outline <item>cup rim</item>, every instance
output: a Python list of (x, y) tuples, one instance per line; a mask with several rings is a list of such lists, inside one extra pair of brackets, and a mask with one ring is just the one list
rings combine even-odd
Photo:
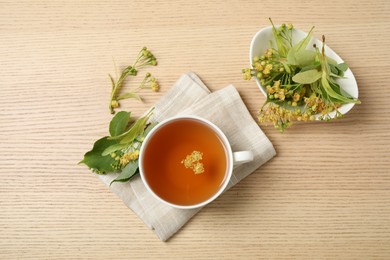
[[(140, 151), (139, 162), (139, 167), (141, 179), (146, 188), (156, 199), (165, 204), (175, 208), (184, 209), (190, 209), (199, 208), (204, 206), (216, 199), (226, 188), (231, 178), (233, 171), (233, 153), (229, 142), (226, 136), (218, 126), (206, 119), (198, 116), (190, 115), (180, 115), (178, 116), (170, 117), (158, 123), (149, 133), (145, 138), (141, 147)], [(200, 121), (206, 124), (213, 129), (220, 138), (224, 144), (228, 159), (226, 174), (223, 184), (219, 188), (211, 197), (204, 201), (200, 202), (196, 204), (189, 205), (185, 205), (175, 204), (171, 202), (165, 200), (156, 194), (149, 185), (144, 175), (143, 164), (143, 159), (145, 148), (153, 135), (161, 128), (168, 123), (174, 121), (182, 119), (191, 119)]]

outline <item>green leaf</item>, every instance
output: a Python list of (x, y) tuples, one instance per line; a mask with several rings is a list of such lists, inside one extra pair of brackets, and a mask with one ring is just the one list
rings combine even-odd
[[(314, 27), (312, 27), (310, 31), (307, 35), (306, 37), (296, 44), (288, 51), (287, 56), (287, 62), (291, 65), (299, 65), (299, 63), (297, 59), (297, 56), (301, 56), (302, 58), (301, 62), (307, 62), (305, 58), (309, 58), (310, 53), (306, 53), (306, 48), (311, 39), (313, 32)], [(315, 56), (315, 52), (312, 56), (312, 57), (314, 61)]]
[(110, 154), (114, 152), (125, 148), (129, 146), (129, 144), (121, 144), (118, 143), (114, 144), (108, 147), (102, 152), (102, 156), (110, 155)]
[(120, 135), (124, 133), (129, 122), (131, 112), (121, 111), (115, 115), (112, 119), (109, 126), (109, 130), (110, 134), (112, 137)]
[[(333, 78), (345, 78), (342, 73), (342, 75), (333, 74), (331, 71), (330, 76)], [(341, 73), (343, 72), (338, 72)]]
[(340, 95), (344, 95), (341, 93), (341, 87), (339, 85), (332, 81), (329, 81), (329, 84), (330, 86), (333, 90), (334, 91), (338, 94)]
[(133, 142), (138, 135), (142, 134), (145, 128), (146, 122), (149, 119), (145, 117), (143, 117), (135, 122), (128, 133), (124, 136), (123, 137), (120, 141), (121, 144), (129, 143)]
[[(305, 50), (312, 37), (313, 32), (314, 28), (314, 26), (313, 26), (305, 38), (300, 41), (300, 42), (295, 45), (294, 46), (296, 51), (303, 50)], [(295, 47), (296, 46), (298, 47)]]
[(329, 84), (331, 87), (336, 93), (341, 95), (352, 100), (354, 99), (351, 95), (342, 89), (339, 84), (338, 84), (334, 81), (333, 80), (329, 80)]
[(293, 78), (292, 78), (294, 82), (302, 84), (310, 84), (320, 79), (322, 74), (322, 73), (318, 71), (315, 69), (311, 70), (309, 70), (302, 72), (301, 72), (293, 76)]
[(309, 66), (314, 64), (315, 60), (316, 53), (314, 51), (306, 50), (299, 50), (295, 55), (295, 60), (298, 66), (302, 67)]
[(342, 103), (358, 103), (358, 101), (348, 97), (344, 96), (340, 93), (337, 93), (332, 87), (330, 83), (326, 77), (326, 75), (327, 74), (323, 73), (321, 81), (322, 86), (327, 95), (333, 99), (334, 101)]
[(294, 47), (290, 49), (287, 55), (287, 63), (291, 65), (297, 65), (297, 63), (295, 57), (295, 52)]
[(127, 164), (122, 170), (118, 177), (111, 182), (110, 185), (115, 182), (126, 182), (132, 178), (139, 171), (137, 171), (139, 166), (138, 161), (137, 159), (136, 161), (132, 161)]
[(129, 92), (125, 93), (121, 95), (120, 94), (117, 98), (117, 100), (129, 99), (131, 98), (136, 99), (140, 101), (142, 101), (142, 98), (137, 94), (132, 92)]
[(302, 72), (315, 69), (318, 70), (321, 68), (320, 65), (320, 63), (313, 63), (315, 64), (303, 67), (301, 67), (303, 68), (299, 71)]
[(79, 163), (83, 163), (86, 164), (89, 168), (94, 169), (100, 172), (101, 173), (112, 172), (116, 171), (110, 166), (116, 161), (110, 156), (102, 156), (102, 152), (108, 147), (118, 142), (114, 140), (109, 140), (108, 137), (103, 137), (95, 142), (91, 151), (87, 152), (84, 156), (84, 159)]
[(338, 75), (339, 72), (335, 65), (332, 64), (328, 64), (330, 69), (330, 72), (334, 74)]
[(337, 65), (337, 62), (333, 59), (327, 56), (326, 55), (326, 59), (328, 64)]
[(147, 115), (137, 120), (128, 131), (118, 136), (112, 137), (109, 138), (111, 139), (120, 140), (119, 143), (122, 144), (129, 143), (133, 142), (138, 135), (142, 134), (145, 128), (145, 126), (148, 120), (152, 114), (153, 109), (150, 111), (149, 111)]
[(342, 70), (340, 71), (344, 72), (348, 69), (348, 65), (345, 63), (341, 63), (336, 65), (337, 69)]

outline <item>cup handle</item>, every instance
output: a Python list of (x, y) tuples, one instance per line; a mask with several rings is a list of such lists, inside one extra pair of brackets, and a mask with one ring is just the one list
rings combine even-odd
[(251, 151), (239, 151), (237, 152), (233, 152), (233, 163), (235, 166), (238, 165), (249, 162), (253, 161), (253, 152)]

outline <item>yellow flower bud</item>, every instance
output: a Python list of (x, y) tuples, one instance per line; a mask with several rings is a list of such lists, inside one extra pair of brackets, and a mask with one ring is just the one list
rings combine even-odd
[(130, 160), (134, 160), (138, 159), (139, 155), (139, 150), (137, 150), (129, 154), (129, 158)]
[(299, 100), (300, 99), (300, 95), (298, 93), (294, 93), (293, 98), (293, 99), (295, 102)]
[(160, 88), (159, 89), (159, 85), (155, 82), (154, 81), (151, 85), (151, 87), (152, 91), (157, 92), (158, 92)]
[(112, 108), (118, 108), (119, 106), (119, 102), (116, 100), (112, 100), (111, 103)]
[(285, 96), (283, 88), (282, 90), (280, 90), (278, 94), (279, 94), (279, 99), (283, 101), (284, 99), (285, 101)]
[(254, 69), (260, 71), (264, 70), (263, 69), (263, 67), (260, 63), (256, 63), (255, 65), (254, 63)]

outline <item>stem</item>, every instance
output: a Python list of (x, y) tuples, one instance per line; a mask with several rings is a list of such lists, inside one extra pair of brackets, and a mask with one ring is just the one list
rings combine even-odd
[(137, 59), (132, 67), (135, 68), (136, 66), (136, 65), (142, 56), (141, 53), (144, 49), (143, 48), (139, 51)]
[(150, 58), (146, 58), (141, 61), (144, 63), (139, 64), (137, 68), (139, 68), (150, 65), (152, 64), (150, 63), (153, 59), (149, 57)]
[(111, 58), (113, 59), (114, 67), (115, 75), (116, 79), (119, 77), (117, 67), (117, 65), (114, 59), (115, 58)]
[(272, 25), (274, 29), (276, 29), (271, 18), (269, 16), (269, 20)]
[(117, 89), (117, 83), (115, 83), (111, 92), (110, 100), (109, 101), (109, 105), (110, 113), (112, 114), (116, 113), (114, 111), (114, 108), (112, 106), (112, 101), (114, 100), (116, 91)]

